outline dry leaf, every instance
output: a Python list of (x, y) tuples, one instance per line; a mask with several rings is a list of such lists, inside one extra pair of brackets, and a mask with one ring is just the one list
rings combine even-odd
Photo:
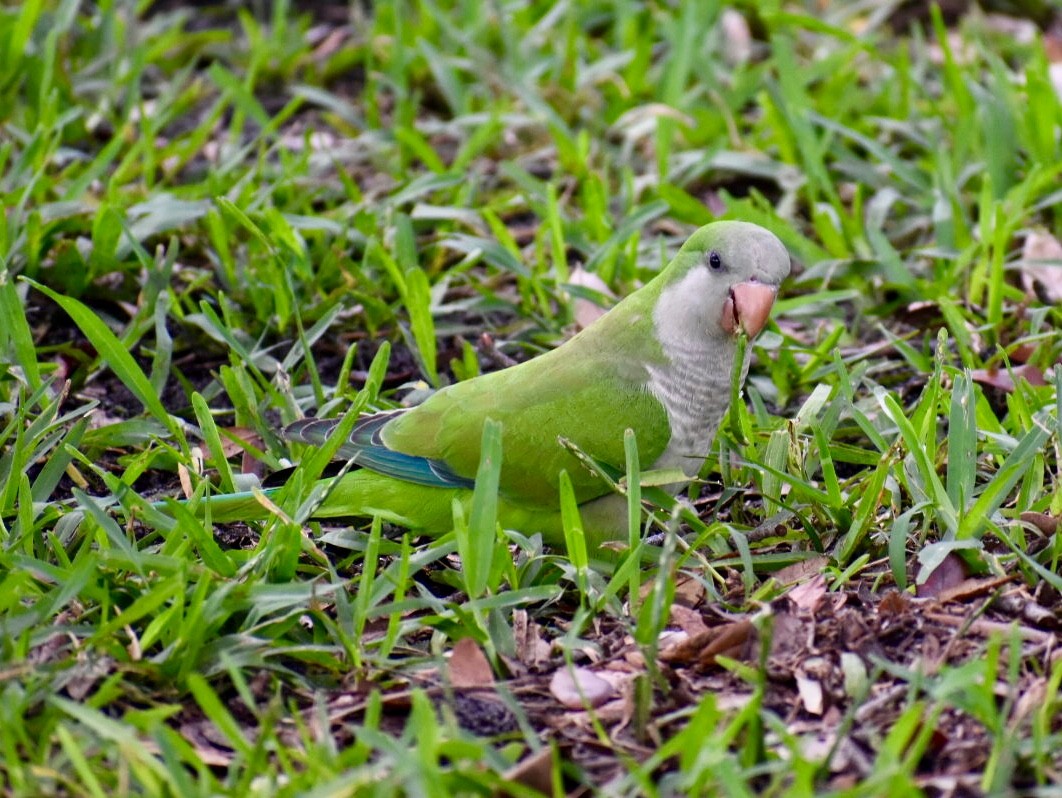
[(910, 601), (907, 595), (895, 590), (891, 590), (880, 600), (877, 610), (880, 615), (885, 616), (894, 616), (901, 615), (907, 612), (910, 607)]
[(822, 715), (824, 710), (824, 691), (819, 681), (797, 673), (795, 677), (799, 695), (806, 711), (814, 715)]
[(814, 614), (821, 605), (826, 594), (826, 583), (825, 576), (820, 573), (809, 581), (798, 585), (791, 589), (786, 595), (795, 607), (799, 610)]
[[(517, 784), (548, 796), (554, 795), (553, 782), (553, 775), (555, 767), (553, 751), (550, 747), (543, 747), (536, 752), (529, 755), (507, 770), (503, 777), (506, 782)], [(507, 790), (503, 790), (504, 795), (510, 794)]]
[(534, 667), (549, 659), (551, 648), (550, 644), (541, 636), (539, 624), (529, 618), (527, 610), (514, 610), (513, 617), (513, 629), (517, 658), (525, 666)]
[[(585, 328), (591, 324), (606, 313), (608, 309), (582, 297), (575, 297), (573, 304), (573, 318), (579, 328)], [(595, 273), (587, 271), (578, 266), (571, 271), (569, 284), (590, 289), (610, 297), (615, 297), (605, 282)]]
[(255, 430), (245, 427), (233, 426), (218, 428), (221, 435), (221, 446), (223, 457), (229, 458), (246, 450), (246, 446), (241, 443), (260, 449), (264, 448), (262, 437)]
[(615, 695), (614, 687), (607, 681), (588, 669), (580, 667), (557, 669), (550, 682), (550, 693), (564, 706), (571, 709), (581, 709), (588, 705), (593, 708), (600, 707)]
[(493, 685), (494, 681), (492, 669), (487, 659), (478, 645), (472, 638), (462, 638), (455, 645), (449, 661), (449, 670), (450, 682), (454, 687), (463, 688), (484, 687)]
[(229, 741), (222, 736), (208, 720), (204, 719), (181, 724), (178, 730), (180, 734), (194, 750), (198, 761), (213, 767), (227, 767), (232, 764), (234, 756)]
[(674, 594), (674, 601), (679, 604), (689, 608), (697, 606), (704, 598), (706, 591), (705, 587), (702, 581), (693, 577), (687, 576), (681, 576), (676, 580)]
[(862, 696), (866, 691), (869, 680), (866, 665), (862, 658), (857, 653), (845, 651), (841, 653), (840, 664), (844, 679), (844, 687), (846, 695), (852, 698)]
[(714, 639), (705, 644), (698, 658), (698, 667), (707, 668), (717, 665), (717, 656), (726, 656), (732, 658), (741, 658), (744, 653), (748, 651), (749, 643), (756, 639), (755, 628), (750, 621), (743, 620), (737, 622), (726, 624), (711, 631), (715, 633)]
[(1042, 386), (1047, 385), (1042, 369), (1030, 364), (1015, 365), (1010, 369), (991, 368), (987, 369), (976, 369), (971, 372), (971, 378), (975, 381), (1008, 392), (1013, 392), (1015, 388), (1014, 377), (1021, 378), (1034, 386)]
[(1036, 345), (1027, 342), (1013, 345), (1007, 348), (1007, 356), (1011, 363), (1023, 364), (1030, 360), (1037, 351)]
[(916, 587), (916, 595), (921, 598), (932, 598), (939, 597), (944, 591), (953, 588), (962, 583), (966, 576), (966, 567), (962, 559), (953, 552), (949, 552), (935, 569), (929, 575), (925, 581)]
[(774, 578), (780, 585), (788, 585), (804, 581), (809, 578), (822, 573), (829, 561), (828, 557), (819, 555), (804, 560), (800, 560), (790, 565), (784, 567), (773, 574)]
[(937, 597), (941, 603), (956, 601), (964, 601), (977, 596), (982, 596), (1011, 581), (1013, 575), (1005, 575), (1000, 577), (986, 578), (975, 578), (965, 579), (955, 586), (942, 590)]
[(729, 8), (720, 13), (719, 23), (722, 34), (722, 51), (724, 59), (729, 66), (737, 66), (747, 63), (752, 55), (752, 36), (749, 24), (745, 17), (737, 10)]
[(1012, 730), (1018, 730), (1024, 721), (1042, 708), (1047, 696), (1047, 680), (1043, 677), (1037, 677), (1020, 695), (1012, 711), (1009, 725)]
[(1020, 514), (1020, 520), (1025, 523), (1032, 525), (1045, 535), (1053, 535), (1058, 532), (1062, 523), (1062, 519), (1045, 513), (1027, 511)]
[(772, 620), (770, 656), (776, 660), (785, 660), (805, 655), (815, 628), (814, 623), (787, 612), (779, 612), (773, 616)]
[(676, 604), (671, 607), (670, 618), (671, 623), (677, 626), (690, 637), (708, 632), (709, 628), (705, 623), (702, 616), (698, 611), (690, 609), (680, 604)]
[(1062, 302), (1062, 245), (1050, 232), (1036, 230), (1029, 233), (1024, 241), (1021, 262), (1021, 278), (1024, 289), (1030, 294), (1038, 297), (1046, 304), (1056, 304)]

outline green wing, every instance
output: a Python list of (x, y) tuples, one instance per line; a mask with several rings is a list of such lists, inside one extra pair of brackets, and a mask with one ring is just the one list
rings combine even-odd
[(500, 491), (508, 500), (528, 504), (557, 506), (559, 471), (567, 469), (580, 503), (608, 493), (608, 487), (557, 441), (562, 435), (591, 456), (622, 470), (625, 462), (623, 439), (626, 428), (634, 429), (642, 463), (650, 464), (664, 451), (671, 434), (665, 409), (647, 390), (644, 366), (587, 353), (588, 347), (568, 346), (517, 366), (443, 389), (423, 404), (395, 418), (383, 428), (381, 438), (388, 447), (401, 452), (442, 461), (454, 473), (471, 479), (477, 470), (483, 424), (488, 417), (503, 423), (503, 457)]

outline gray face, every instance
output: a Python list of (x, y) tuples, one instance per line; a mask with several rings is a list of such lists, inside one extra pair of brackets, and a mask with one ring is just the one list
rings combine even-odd
[(790, 256), (776, 236), (759, 226), (742, 222), (718, 222), (700, 229), (686, 243), (681, 251), (676, 275), (662, 291), (654, 315), (654, 322), (662, 343), (677, 345), (705, 345), (731, 337), (738, 326), (755, 335), (766, 320), (775, 291), (790, 271)]

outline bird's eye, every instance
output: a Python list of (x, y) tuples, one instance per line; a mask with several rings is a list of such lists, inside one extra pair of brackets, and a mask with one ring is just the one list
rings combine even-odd
[(720, 255), (717, 252), (713, 251), (709, 255), (708, 261), (710, 268), (714, 271), (718, 271), (722, 269), (722, 263)]

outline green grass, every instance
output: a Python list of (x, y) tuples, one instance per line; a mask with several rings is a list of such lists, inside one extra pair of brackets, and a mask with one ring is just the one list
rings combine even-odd
[[(0, 795), (491, 795), (515, 762), (552, 745), (554, 785), (605, 784), (618, 794), (846, 795), (939, 794), (952, 777), (974, 793), (1054, 795), (1062, 767), (1062, 662), (1056, 657), (1062, 538), (1028, 523), (1029, 513), (1062, 516), (1062, 309), (1021, 289), (1022, 241), (1037, 228), (1062, 238), (1062, 109), (1041, 30), (1025, 41), (976, 8), (954, 21), (932, 11), (894, 30), (877, 3), (745, 3), (525, 0), (394, 0), (320, 8), (316, 20), (279, 1), (265, 12), (65, 1), (8, 5), (0, 13), (0, 619)], [(797, 264), (706, 470), (705, 503), (668, 503), (632, 445), (622, 486), (666, 534), (608, 575), (590, 568), (573, 513), (566, 514), (570, 557), (516, 530), (495, 534), (497, 462), (485, 457), (471, 514), (438, 540), (409, 539), (385, 527), (306, 524), (328, 452), (292, 451), (277, 429), (301, 416), (391, 406), (405, 396), (548, 350), (572, 332), (574, 300), (601, 296), (571, 282), (577, 265), (624, 294), (658, 270), (692, 227), (722, 216), (758, 222), (781, 237)], [(706, 670), (659, 662), (683, 572), (701, 585), (703, 610), (751, 620), (763, 645)], [(209, 482), (235, 489), (301, 458), (271, 520), (248, 532), (215, 530), (184, 507), (152, 508), (162, 496), (202, 496)], [(632, 664), (627, 721), (595, 711), (569, 726), (546, 689), (555, 669), (602, 660)], [(469, 723), (445, 660), (462, 637), (474, 638), (490, 660), (511, 723), (502, 734)], [(826, 575), (828, 605), (814, 618), (815, 647), (784, 663), (768, 655), (767, 640), (788, 640), (784, 567), (808, 563)], [(971, 577), (1012, 579), (941, 605), (879, 606), (890, 587), (911, 592), (957, 556)], [(1046, 378), (1006, 393), (974, 377), (1023, 362)], [(829, 695), (826, 717), (807, 712), (793, 684), (816, 670)], [(529, 666), (526, 624), (554, 648)], [(737, 14), (750, 26), (746, 50), (730, 31)], [(635, 545), (648, 515), (631, 519)]]

